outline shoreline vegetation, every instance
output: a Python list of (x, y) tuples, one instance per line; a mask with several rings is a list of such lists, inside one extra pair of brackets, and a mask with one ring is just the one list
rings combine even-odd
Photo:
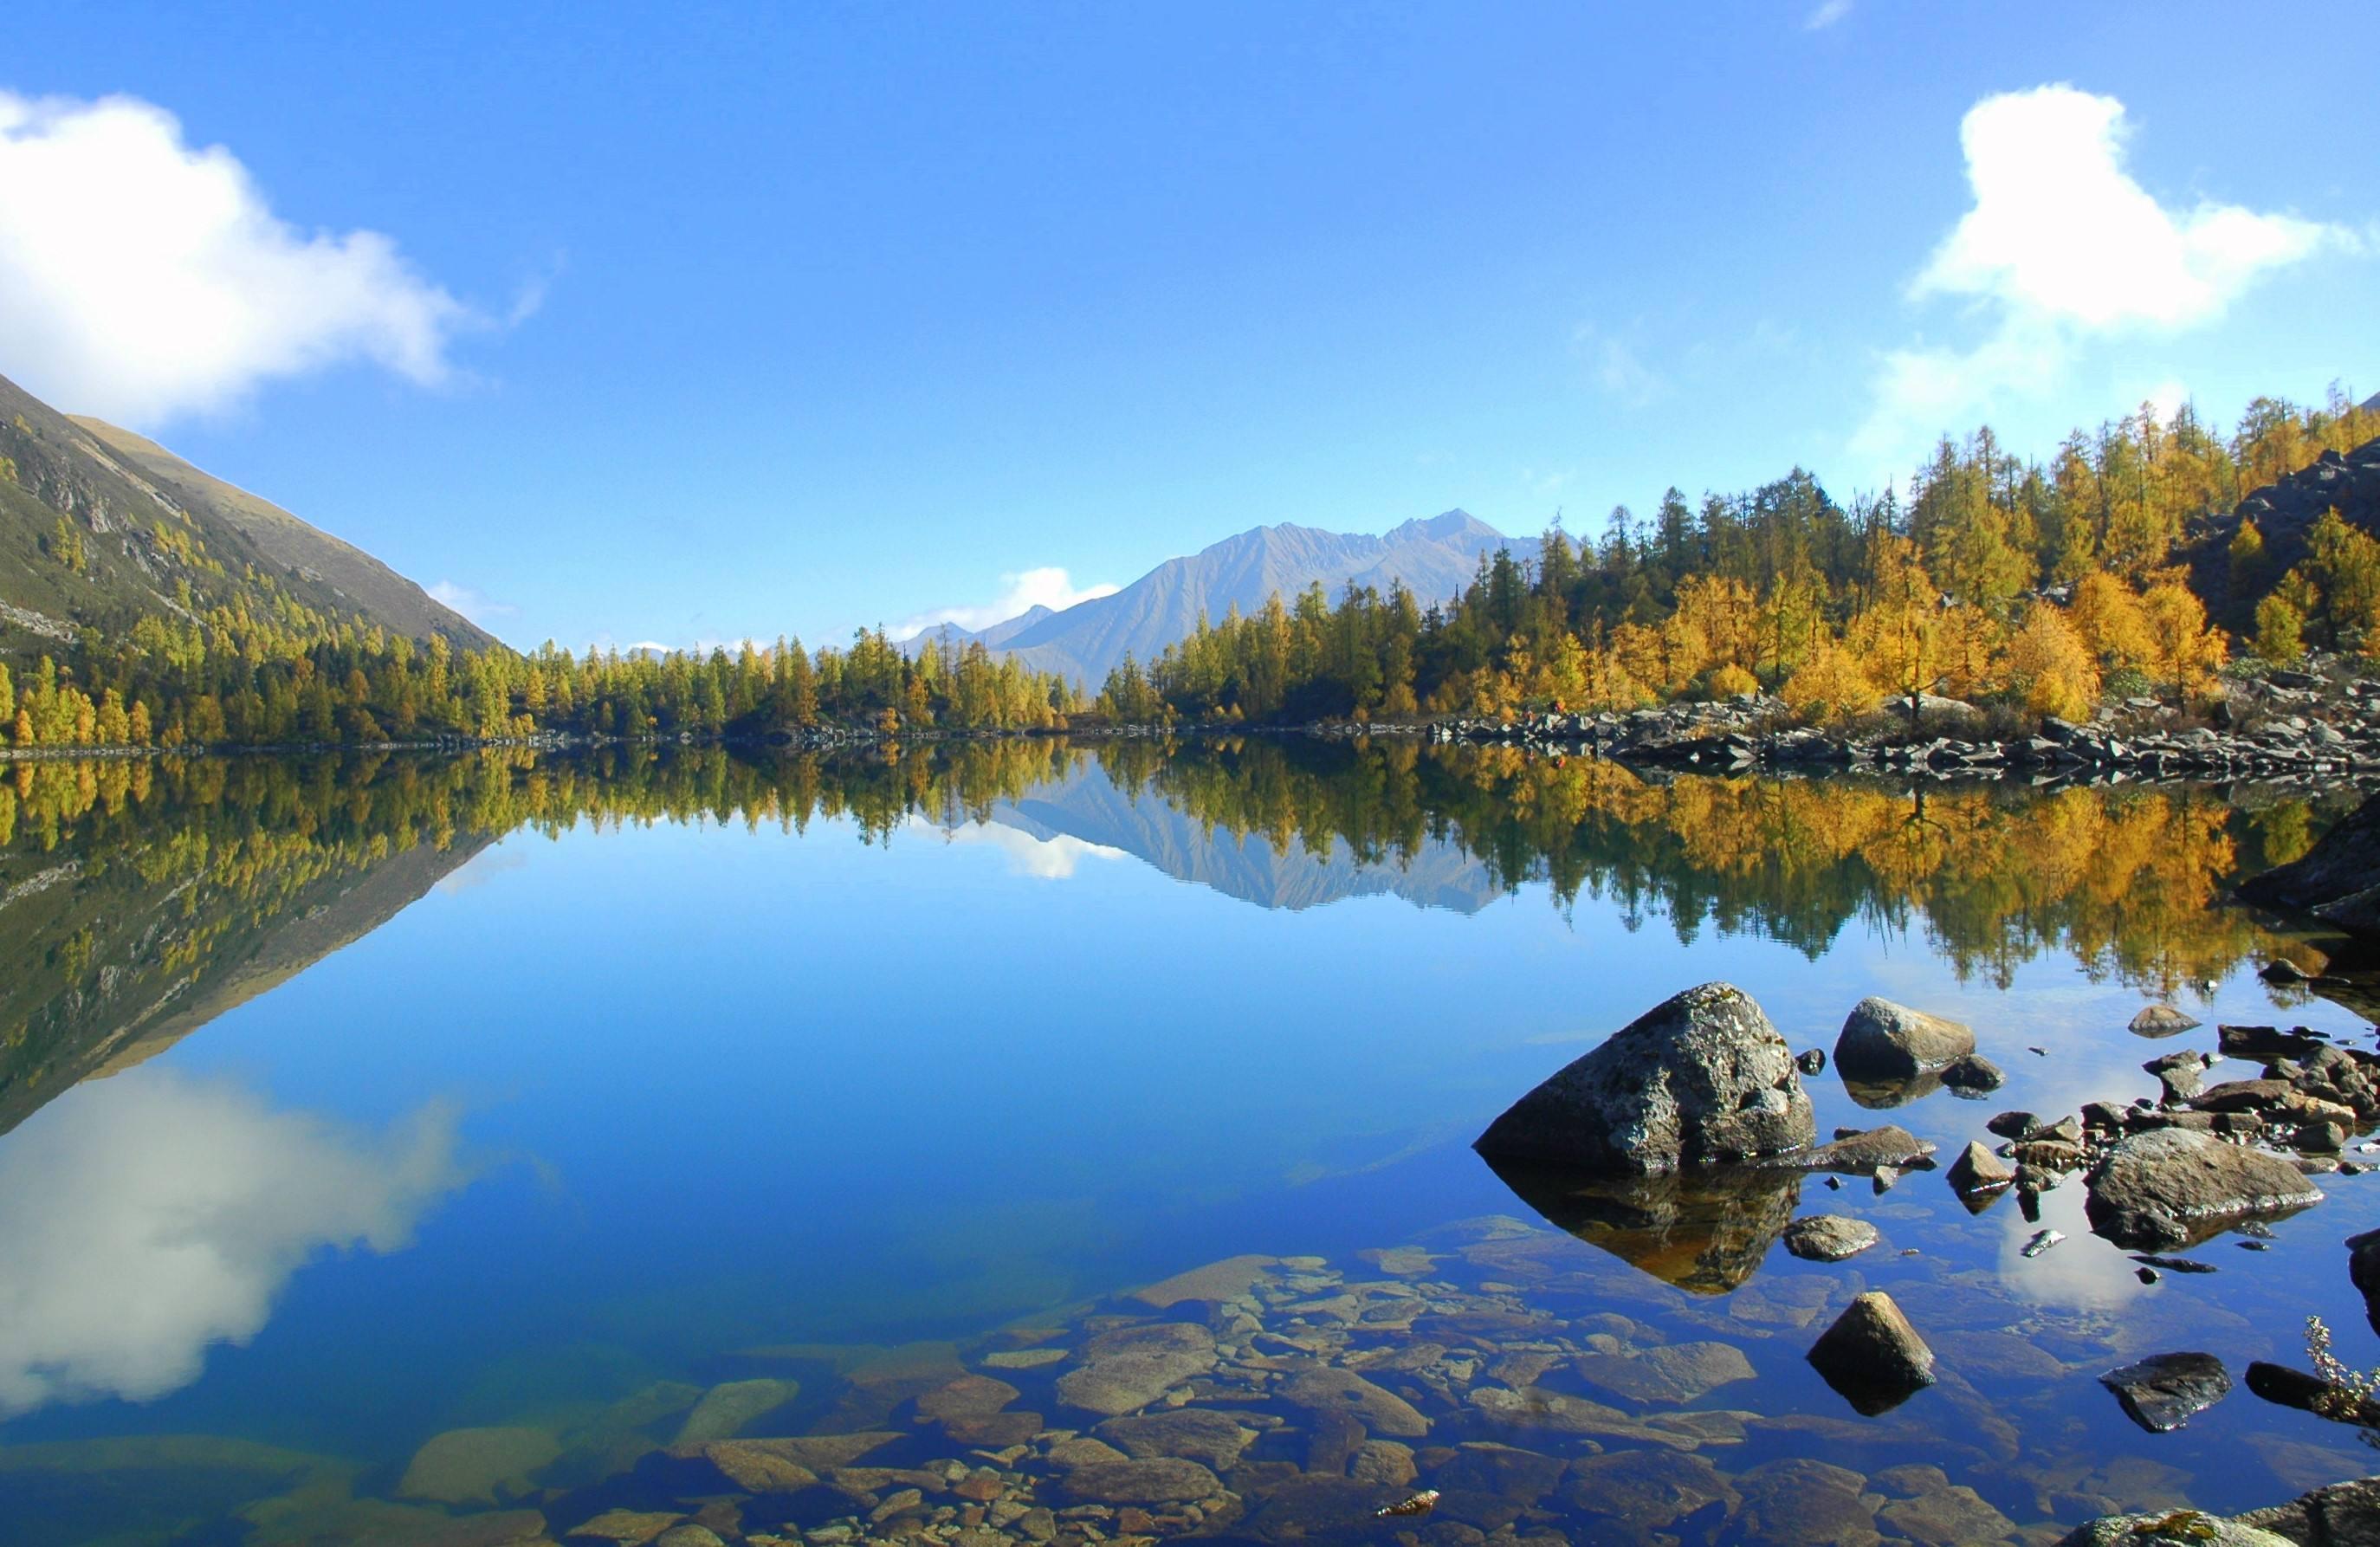
[[(553, 737), (760, 740), (1208, 725), (1289, 727), (1341, 722), (1497, 721), (1772, 699), (1796, 727), (1839, 735), (1896, 704), (1943, 697), (2023, 730), (2149, 702), (2185, 719), (2204, 713), (2243, 671), (2295, 668), (2309, 652), (2380, 655), (2380, 542), (2366, 530), (2365, 485), (2380, 500), (2380, 414), (2335, 389), (2321, 408), (2258, 398), (2228, 437), (2183, 408), (2151, 409), (2068, 437), (2046, 464), (2010, 456), (1988, 429), (1941, 445), (1907, 487), (1840, 503), (1804, 469), (1742, 494), (1706, 494), (1698, 509), (1672, 487), (1649, 520), (1616, 507), (1599, 539), (1548, 529), (1533, 562), (1499, 549), (1459, 597), (1427, 607), (1408, 590), (1349, 589), (1335, 603), (1319, 588), (1208, 622), (1146, 665), (1127, 658), (1096, 692), (972, 644), (906, 649), (881, 627), (859, 630), (847, 648), (809, 649), (793, 638), (699, 653), (458, 648), (308, 607), (260, 572), (234, 576), (188, 531), (165, 530), (143, 554), (173, 596), (140, 615), (46, 624), (13, 665), (0, 659), (0, 745), (8, 749), (515, 743)], [(39, 561), (79, 573), (103, 535), (60, 514)]]

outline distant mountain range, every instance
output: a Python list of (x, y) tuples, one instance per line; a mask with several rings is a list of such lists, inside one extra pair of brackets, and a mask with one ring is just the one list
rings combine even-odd
[(1516, 542), (1459, 508), (1425, 520), (1408, 521), (1381, 535), (1341, 533), (1291, 524), (1254, 528), (1190, 555), (1170, 559), (1120, 591), (1059, 611), (1041, 607), (972, 633), (947, 624), (908, 641), (912, 652), (946, 640), (956, 648), (977, 640), (1037, 670), (1063, 673), (1095, 691), (1128, 653), (1144, 664), (1194, 631), (1200, 615), (1219, 622), (1232, 606), (1251, 614), (1277, 593), (1288, 601), (1317, 581), (1334, 596), (1348, 583), (1386, 591), (1399, 580), (1426, 605), (1451, 599), (1471, 580), (1482, 557)]
[[(492, 638), (378, 559), (282, 509), (200, 470), (148, 439), (97, 420), (66, 416), (0, 377), (0, 652), (34, 652), (96, 628), (114, 638), (144, 615), (172, 615), (239, 602), (268, 615), (276, 591), (333, 620), (352, 619), (418, 639), (441, 634), (459, 647), (484, 648)], [(180, 602), (177, 581), (188, 584), (190, 602)]]

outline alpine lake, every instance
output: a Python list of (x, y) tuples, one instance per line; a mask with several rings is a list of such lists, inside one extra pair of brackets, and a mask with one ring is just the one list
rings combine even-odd
[[(691, 748), (0, 764), (0, 1530), (18, 1547), (790, 1542), (2046, 1543), (2101, 1512), (2251, 1509), (2376, 1468), (2358, 1430), (2250, 1394), (2249, 1360), (2306, 1365), (2305, 1318), (2319, 1313), (2350, 1367), (2380, 1363), (2341, 1239), (2380, 1224), (2380, 1181), (2353, 1135), (2313, 1207), (2204, 1241), (2155, 1283), (2087, 1224), (2083, 1180), (1968, 1206), (1937, 1170), (1871, 1181), (1789, 1171), (1715, 1209), (1652, 1200), (1600, 1209), (1500, 1177), (1469, 1146), (1505, 1106), (1619, 1027), (1689, 985), (1725, 980), (1751, 993), (1794, 1049), (1824, 1048), (1869, 993), (1968, 1024), (2007, 1084), (1978, 1101), (1942, 1088), (1852, 1096), (1831, 1069), (1806, 1078), (1820, 1130), (1897, 1122), (1953, 1157), (2003, 1108), (2053, 1116), (2159, 1093), (2143, 1060), (2215, 1044), (2217, 1023), (2298, 1026), (2369, 1047), (2371, 1013), (2321, 975), (2339, 944), (2228, 900), (2237, 880), (2298, 855), (2361, 797), (2350, 786), (1962, 784), (1674, 776), (1497, 749), (1289, 738), (956, 741), (823, 755)], [(1936, 1353), (1936, 1383), (1873, 1415), (1837, 1395), (1804, 1357), (1853, 1295), (1886, 1289)], [(2168, 1432), (2136, 1424), (2099, 1377), (2141, 1358), (2189, 1350), (2221, 1361), (2229, 1393)], [(1869, 1222), (1881, 1243), (1838, 1263), (1796, 1259), (1777, 1239), (1797, 1214)], [(2128, 1029), (2154, 1003), (2204, 1025), (2153, 1041)], [(1429, 1488), (1427, 1515), (1374, 1513)], [(2317, 981), (2266, 982), (2280, 957)]]

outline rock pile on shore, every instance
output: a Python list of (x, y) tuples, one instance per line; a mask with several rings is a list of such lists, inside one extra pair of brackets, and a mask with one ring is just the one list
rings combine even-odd
[(1725, 772), (1828, 767), (1953, 778), (2087, 778), (2115, 775), (2157, 778), (2321, 778), (2380, 769), (2380, 681), (2306, 671), (2275, 671), (2232, 682), (2206, 725), (2184, 725), (2176, 711), (2153, 698), (2132, 698), (2107, 706), (2087, 724), (2045, 718), (2034, 734), (1996, 737), (1983, 732), (1985, 717), (1967, 703), (1924, 694), (1905, 721), (1906, 700), (1892, 701), (1889, 728), (1845, 733), (1793, 725), (1782, 700), (1755, 693), (1714, 702), (1680, 702), (1625, 713), (1520, 714), (1511, 720), (1460, 716), (1414, 727), (1321, 726), (1324, 734), (1420, 734), (1430, 741), (1504, 744), (1636, 763)]

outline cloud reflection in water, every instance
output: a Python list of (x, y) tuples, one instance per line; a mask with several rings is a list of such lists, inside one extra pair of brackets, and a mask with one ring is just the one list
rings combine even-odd
[(72, 1090), (0, 1144), (0, 1416), (15, 1416), (55, 1401), (158, 1399), (195, 1380), (213, 1342), (246, 1343), (265, 1326), (275, 1297), (294, 1272), (322, 1249), (401, 1249), (430, 1208), (468, 1178), (456, 1159), (456, 1111), (440, 1102), (427, 1105), (377, 1135), (339, 1127), (311, 1114), (274, 1110), (257, 1095), (225, 1081), (194, 1079), (152, 1065)]

